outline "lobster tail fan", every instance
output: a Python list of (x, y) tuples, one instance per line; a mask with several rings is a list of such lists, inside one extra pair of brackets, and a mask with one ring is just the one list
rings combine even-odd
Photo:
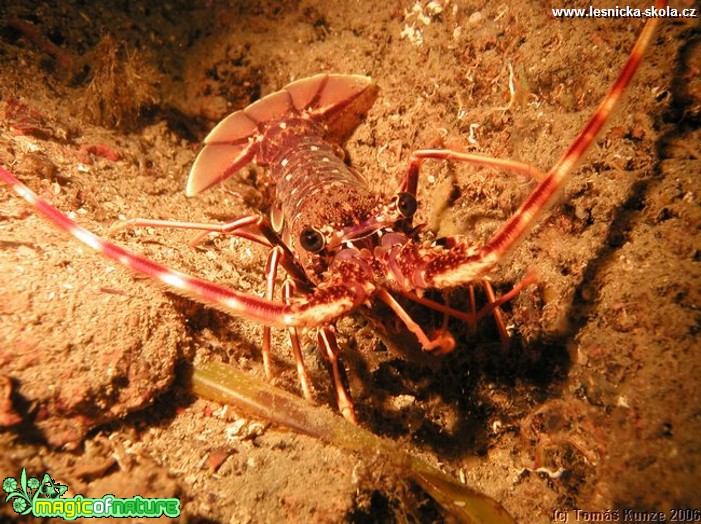
[(255, 158), (258, 141), (266, 127), (284, 121), (286, 117), (300, 115), (323, 123), (327, 129), (327, 137), (339, 143), (351, 134), (376, 99), (378, 89), (370, 77), (358, 75), (321, 74), (290, 83), (285, 87), (224, 118), (209, 134), (204, 141), (204, 147), (194, 162), (189, 175), (186, 190), (188, 196), (196, 195), (231, 176)]

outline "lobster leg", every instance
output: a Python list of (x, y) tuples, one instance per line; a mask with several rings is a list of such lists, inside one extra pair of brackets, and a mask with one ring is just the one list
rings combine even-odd
[[(402, 292), (403, 296), (430, 308), (444, 313), (446, 317), (453, 316), (466, 322), (473, 333), (476, 329), (478, 320), (491, 313), (494, 317), (500, 336), (502, 347), (508, 350), (510, 337), (506, 329), (503, 314), (499, 306), (514, 298), (524, 287), (534, 282), (534, 277), (531, 273), (502, 297), (497, 298), (490, 282), (486, 279), (481, 282), (487, 296), (488, 304), (481, 309), (477, 311), (473, 284), (468, 285), (468, 289), (470, 305), (470, 313), (465, 313), (445, 305), (408, 292)], [(438, 348), (437, 354), (443, 354), (451, 351), (455, 343), (450, 335), (442, 335), (430, 340), (419, 326), (410, 318), (408, 314), (385, 290), (378, 292), (378, 297), (389, 305), (406, 325), (409, 330), (415, 333), (424, 350), (431, 351)], [(444, 326), (440, 333), (447, 332)]]
[[(265, 219), (255, 215), (249, 215), (224, 224), (200, 223), (136, 218), (116, 223), (110, 230), (114, 231), (136, 227), (159, 227), (202, 230), (203, 234), (192, 240), (191, 245), (196, 245), (207, 235), (212, 233), (233, 235), (253, 241), (271, 249), (268, 258), (265, 271), (266, 289), (266, 300), (273, 300), (277, 270), (285, 256), (285, 251), (281, 245), (272, 246), (271, 242), (260, 230), (267, 227)], [(296, 363), (296, 367), (304, 397), (311, 400), (311, 383), (302, 357), (298, 333), (296, 329), (292, 327), (288, 329)], [(263, 332), (262, 353), (264, 369), (267, 379), (271, 380), (272, 376), (271, 355), (271, 327), (265, 326)], [(289, 304), (292, 292), (292, 287), (289, 279), (285, 284), (285, 301)], [(252, 226), (258, 228), (258, 232), (245, 229)]]
[[(110, 229), (114, 231), (136, 227), (159, 227), (202, 230), (203, 234), (193, 239), (192, 245), (199, 243), (204, 237), (212, 233), (232, 235), (250, 240), (266, 247), (271, 248), (265, 268), (266, 292), (266, 300), (273, 300), (278, 267), (285, 258), (285, 252), (281, 245), (272, 246), (271, 242), (260, 230), (266, 228), (265, 220), (256, 215), (249, 215), (224, 224), (201, 223), (147, 219), (131, 219), (117, 223)], [(291, 343), (296, 363), (296, 367), (304, 397), (309, 400), (311, 396), (310, 380), (302, 357), (298, 333), (295, 328), (288, 328)], [(264, 325), (262, 348), (262, 355), (265, 374), (269, 381), (272, 377), (271, 354), (271, 327)], [(285, 301), (289, 304), (292, 292), (292, 287), (289, 279), (285, 284)], [(257, 232), (246, 229), (252, 226), (259, 229)]]
[(511, 171), (528, 176), (539, 182), (545, 179), (546, 175), (535, 167), (528, 164), (508, 159), (502, 159), (476, 154), (449, 149), (421, 149), (413, 152), (410, 157), (409, 164), (400, 187), (400, 191), (408, 192), (416, 196), (420, 168), (426, 159), (451, 160), (484, 167), (488, 167)]
[[(266, 265), (265, 271), (266, 289), (265, 299), (273, 301), (274, 295), (275, 282), (277, 277), (277, 271), (282, 255), (281, 247), (277, 246), (270, 251)], [(271, 381), (272, 375), (270, 359), (271, 351), (271, 327), (265, 325), (263, 331), (262, 355), (265, 374), (267, 379)]]
[(282, 264), (286, 271), (302, 286), (309, 287), (309, 282), (304, 271), (297, 263), (293, 254), (280, 237), (274, 230), (267, 219), (258, 215), (248, 215), (226, 223), (220, 224), (189, 222), (136, 218), (115, 223), (109, 230), (113, 232), (132, 227), (156, 227), (201, 230), (202, 234), (195, 237), (190, 243), (192, 247), (196, 246), (208, 235), (214, 233), (225, 235), (231, 235), (246, 239), (269, 248), (276, 246), (282, 249)]
[[(311, 393), (310, 380), (302, 357), (298, 333), (296, 329), (292, 327), (287, 329), (288, 331), (296, 363), (296, 367), (303, 393), (305, 398), (311, 399)], [(265, 270), (266, 288), (266, 300), (273, 300), (278, 268), (281, 260), (284, 255), (282, 250), (279, 246), (275, 246), (271, 251), (269, 255)], [(263, 333), (262, 354), (265, 374), (269, 381), (272, 379), (271, 358), (271, 327), (265, 325)], [(292, 286), (289, 280), (285, 282), (284, 293), (285, 302), (289, 304), (292, 293)]]
[[(298, 331), (296, 328), (288, 328), (288, 331), (296, 364), (296, 368), (303, 394), (306, 399), (311, 400), (312, 398), (311, 383), (302, 355)], [(285, 299), (288, 304), (294, 290), (292, 282), (287, 280), (284, 286), (284, 295)]]
[[(513, 160), (495, 158), (449, 149), (431, 149), (415, 150), (411, 155), (408, 167), (400, 187), (400, 191), (408, 192), (416, 196), (419, 175), (421, 166), (426, 159), (430, 159), (450, 161), (457, 161), (483, 167), (490, 167), (509, 171), (528, 176), (539, 182), (544, 180), (547, 176), (534, 166)], [(509, 336), (504, 324), (503, 315), (498, 306), (493, 306), (491, 310), (494, 316), (500, 335), (502, 347), (508, 348), (509, 342)], [(489, 301), (488, 306), (494, 304), (496, 299), (492, 286), (488, 281), (483, 280), (482, 284)], [(476, 305), (473, 284), (468, 284), (472, 317), (476, 315)], [(467, 319), (467, 323), (472, 331), (476, 331), (476, 321)], [(436, 308), (434, 303), (429, 306)]]
[(478, 311), (476, 307), (476, 301), (474, 291), (474, 285), (468, 285), (468, 289), (470, 305), (470, 313), (455, 309), (441, 303), (422, 297), (410, 292), (399, 290), (398, 292), (408, 299), (426, 306), (430, 308), (444, 313), (447, 315), (461, 320), (468, 324), (472, 329), (476, 328), (477, 322), (486, 316), (492, 313), (494, 309), (511, 300), (526, 287), (535, 282), (535, 277), (534, 273), (530, 272), (507, 293), (499, 297), (492, 300)]
[(492, 313), (494, 317), (500, 336), (501, 343), (504, 350), (509, 349), (509, 342), (510, 338), (505, 326), (503, 314), (498, 305), (494, 305), (496, 302), (496, 297), (492, 286), (490, 282), (483, 279), (482, 284), (488, 299), (490, 305), (492, 305)]
[(190, 222), (176, 221), (153, 219), (135, 218), (117, 222), (110, 227), (109, 232), (114, 233), (125, 229), (129, 229), (139, 227), (150, 227), (201, 230), (203, 232), (194, 238), (190, 243), (190, 247), (195, 247), (207, 236), (214, 233), (223, 234), (230, 234), (253, 241), (266, 247), (271, 248), (271, 244), (261, 233), (249, 230), (251, 226), (258, 227), (261, 219), (258, 215), (248, 215), (227, 223), (221, 224)]
[(318, 343), (324, 357), (328, 364), (331, 377), (335, 390), (336, 400), (340, 411), (345, 418), (353, 423), (357, 424), (357, 420), (353, 402), (350, 395), (344, 368), (339, 356), (340, 350), (333, 329), (330, 327), (319, 328), (317, 333)]
[(452, 336), (448, 333), (440, 334), (435, 339), (431, 340), (422, 329), (411, 317), (408, 313), (387, 290), (381, 288), (376, 291), (377, 297), (388, 305), (402, 321), (409, 330), (415, 335), (425, 351), (432, 351), (437, 349), (437, 354), (442, 354), (447, 353), (453, 350), (455, 346), (455, 342)]

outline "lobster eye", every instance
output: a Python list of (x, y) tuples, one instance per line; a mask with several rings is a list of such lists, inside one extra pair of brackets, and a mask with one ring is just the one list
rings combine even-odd
[(325, 238), (321, 232), (313, 227), (307, 226), (302, 231), (300, 235), (300, 245), (306, 250), (315, 253), (321, 251), (325, 245)]
[(415, 196), (411, 194), (406, 192), (398, 193), (397, 207), (399, 211), (404, 218), (408, 218), (412, 217), (415, 213), (417, 209), (417, 202)]

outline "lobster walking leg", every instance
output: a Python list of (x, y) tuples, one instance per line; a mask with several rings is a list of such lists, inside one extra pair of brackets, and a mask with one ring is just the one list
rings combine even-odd
[[(250, 240), (266, 247), (271, 248), (265, 268), (266, 292), (265, 296), (267, 300), (274, 300), (275, 283), (278, 273), (278, 268), (284, 260), (295, 262), (282, 242), (271, 230), (265, 219), (256, 215), (249, 215), (226, 223), (220, 224), (188, 222), (148, 219), (129, 219), (116, 224), (111, 228), (114, 232), (125, 228), (142, 227), (159, 227), (185, 229), (202, 230), (203, 234), (195, 238), (191, 243), (195, 245), (200, 242), (204, 235), (215, 233), (226, 235), (232, 235)], [(297, 371), (304, 397), (310, 401), (311, 397), (311, 382), (302, 357), (298, 331), (294, 328), (288, 329)], [(272, 347), (271, 338), (272, 332), (270, 326), (264, 326), (263, 330), (262, 355), (265, 374), (269, 381), (273, 378), (271, 361)], [(292, 285), (287, 279), (284, 289), (286, 304), (290, 301), (292, 293)], [(272, 233), (274, 240), (278, 240), (280, 244), (273, 246), (270, 239)], [(307, 285), (306, 277), (304, 282), (298, 282), (298, 285)], [(262, 231), (268, 232), (267, 237)], [(289, 263), (285, 269), (290, 268)], [(288, 254), (286, 258), (285, 250)]]
[[(312, 399), (310, 381), (303, 359), (301, 351), (298, 333), (295, 328), (289, 328), (288, 330), (295, 360), (297, 372), (304, 397), (309, 400)], [(280, 246), (276, 246), (270, 251), (265, 271), (266, 289), (266, 300), (273, 300), (277, 275), (277, 271), (284, 253)], [(269, 381), (272, 379), (271, 358), (271, 328), (265, 325), (263, 333), (262, 354), (265, 374)], [(289, 279), (284, 283), (284, 298), (286, 303), (289, 303), (292, 295), (292, 285)]]
[[(512, 171), (529, 177), (540, 182), (546, 178), (545, 174), (535, 167), (528, 164), (512, 160), (495, 158), (448, 149), (425, 149), (414, 151), (411, 155), (408, 167), (400, 186), (400, 191), (406, 191), (416, 196), (420, 169), (424, 161), (428, 159), (451, 161), (457, 161), (484, 167), (488, 167)], [(500, 336), (502, 346), (507, 350), (509, 343), (509, 336), (506, 330), (502, 312), (495, 303), (496, 299), (492, 286), (488, 281), (483, 280), (482, 284), (488, 299)], [(476, 305), (473, 285), (469, 283), (471, 314), (476, 315)], [(470, 328), (474, 331), (476, 326), (476, 322), (469, 322)]]
[(416, 195), (420, 168), (426, 159), (447, 160), (457, 161), (483, 167), (489, 167), (511, 171), (528, 176), (539, 182), (545, 179), (546, 175), (534, 166), (514, 160), (497, 158), (448, 149), (424, 149), (415, 151), (411, 154), (408, 166), (399, 189)]
[(214, 233), (225, 235), (231, 235), (246, 239), (269, 248), (276, 246), (282, 249), (282, 265), (291, 276), (306, 286), (309, 282), (306, 275), (295, 259), (294, 255), (265, 218), (258, 215), (247, 215), (226, 223), (220, 224), (175, 221), (138, 218), (117, 222), (109, 230), (113, 232), (128, 228), (139, 227), (155, 227), (200, 230), (204, 232), (196, 237), (189, 243), (193, 247), (201, 242), (205, 236)]
[(497, 301), (493, 288), (490, 282), (486, 280), (482, 280), (482, 285), (488, 300), (488, 304), (492, 306), (492, 313), (496, 322), (497, 328), (499, 332), (503, 349), (508, 349), (509, 345), (509, 340), (510, 338), (505, 325), (503, 314), (498, 305), (494, 305)]
[[(116, 224), (116, 229), (122, 229), (128, 227), (162, 227), (203, 230), (203, 234), (192, 240), (191, 244), (198, 244), (204, 236), (213, 233), (232, 235), (253, 241), (271, 249), (265, 268), (266, 292), (266, 300), (273, 300), (278, 267), (283, 263), (288, 271), (291, 267), (293, 274), (304, 274), (294, 265), (294, 260), (276, 234), (272, 240), (279, 240), (280, 244), (273, 246), (269, 238), (272, 232), (264, 218), (256, 215), (250, 215), (222, 224), (217, 224), (186, 222), (146, 219), (131, 219)], [(302, 356), (298, 332), (295, 328), (289, 328), (288, 331), (296, 363), (296, 367), (303, 394), (306, 399), (311, 400), (311, 383)], [(265, 325), (263, 329), (262, 355), (265, 375), (269, 381), (273, 378), (271, 362), (272, 346), (272, 334), (271, 327)], [(286, 304), (290, 302), (292, 285), (287, 280), (284, 288)], [(298, 285), (307, 285), (306, 277), (303, 283), (298, 281)], [(259, 231), (250, 231), (251, 226)], [(268, 233), (267, 238), (263, 231)]]
[[(288, 331), (296, 364), (297, 372), (303, 394), (306, 399), (311, 400), (312, 396), (311, 382), (306, 368), (301, 350), (301, 348), (298, 331), (296, 328), (289, 328)], [(294, 290), (292, 282), (288, 279), (284, 285), (284, 297), (286, 302), (289, 303)]]
[(426, 306), (430, 308), (444, 313), (449, 316), (462, 320), (472, 328), (476, 328), (477, 322), (493, 312), (494, 308), (498, 307), (510, 301), (516, 296), (526, 287), (535, 282), (535, 276), (533, 272), (529, 272), (526, 276), (507, 293), (499, 297), (495, 297), (493, 301), (485, 305), (478, 311), (476, 307), (476, 301), (474, 293), (474, 286), (468, 286), (468, 292), (470, 304), (470, 312), (465, 312), (415, 294), (399, 290), (400, 294), (408, 299)]
[(447, 353), (453, 350), (455, 346), (455, 342), (452, 336), (447, 333), (438, 335), (435, 339), (431, 340), (422, 329), (401, 306), (391, 294), (384, 289), (380, 289), (377, 293), (378, 298), (387, 304), (395, 313), (410, 331), (415, 335), (425, 351), (430, 351), (437, 350), (435, 354), (440, 354)]
[(117, 222), (110, 227), (110, 233), (114, 233), (126, 229), (141, 227), (151, 227), (198, 230), (203, 232), (194, 238), (190, 243), (191, 248), (198, 245), (205, 237), (213, 233), (225, 234), (229, 234), (244, 238), (270, 248), (273, 245), (259, 232), (251, 231), (249, 227), (258, 227), (262, 217), (255, 215), (248, 215), (224, 224), (220, 224), (176, 221), (153, 219), (135, 218)]
[(319, 329), (317, 335), (319, 347), (321, 348), (323, 356), (328, 364), (333, 381), (337, 404), (343, 416), (351, 422), (357, 423), (357, 420), (353, 403), (350, 395), (344, 368), (339, 355), (340, 351), (333, 329), (329, 327)]
[[(267, 300), (273, 300), (277, 271), (282, 256), (282, 251), (279, 246), (275, 246), (270, 252), (268, 258), (265, 269), (266, 292), (265, 296)], [(271, 327), (264, 326), (263, 332), (262, 355), (265, 375), (268, 380), (272, 380), (271, 359)]]

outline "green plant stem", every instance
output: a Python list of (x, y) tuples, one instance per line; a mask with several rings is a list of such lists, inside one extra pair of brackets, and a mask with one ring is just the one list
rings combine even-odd
[(502, 506), (489, 497), (458, 482), (449, 476), (408, 453), (397, 450), (395, 443), (379, 437), (353, 424), (323, 408), (316, 407), (301, 398), (249, 376), (226, 364), (211, 362), (194, 367), (191, 376), (191, 389), (197, 396), (221, 403), (230, 404), (254, 416), (360, 454), (369, 457), (381, 454), (421, 487), (442, 506), (444, 510), (459, 522), (509, 524), (515, 523)]

